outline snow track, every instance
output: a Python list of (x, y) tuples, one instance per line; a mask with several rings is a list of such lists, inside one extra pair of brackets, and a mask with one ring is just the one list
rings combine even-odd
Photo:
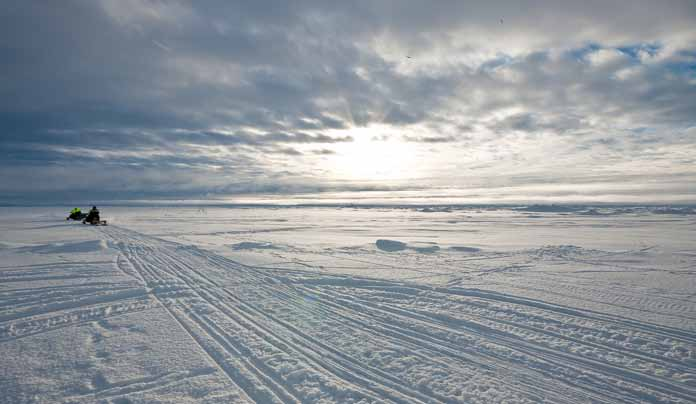
[[(658, 296), (626, 290), (613, 296), (609, 290), (591, 291), (591, 286), (560, 272), (544, 283), (534, 268), (544, 259), (564, 265), (569, 260), (594, 268), (586, 253), (569, 248), (534, 250), (515, 257), (516, 253), (490, 253), (491, 259), (508, 259), (508, 265), (480, 267), (454, 281), (432, 284), (330, 273), (311, 266), (305, 270), (274, 265), (248, 266), (204, 249), (142, 234), (122, 226), (88, 228), (96, 241), (17, 248), (18, 253), (41, 253), (44, 261), (74, 250), (86, 255), (76, 262), (47, 262), (0, 266), (0, 355), (8, 358), (41, 346), (35, 369), (40, 369), (45, 356), (66, 363), (64, 378), (52, 392), (31, 391), (30, 387), (45, 380), (13, 363), (2, 363), (0, 402), (126, 403), (170, 401), (276, 403), (427, 403), (474, 402), (623, 403), (646, 402), (693, 403), (696, 396), (696, 335), (693, 331), (695, 303), (687, 297)], [(526, 273), (521, 282), (507, 292), (468, 288), (467, 281), (519, 270)], [(666, 313), (687, 323), (681, 328), (597, 309), (609, 305), (645, 308), (647, 314)], [(589, 309), (544, 299), (557, 293), (587, 294), (605, 304)], [(616, 259), (628, 266), (633, 252), (608, 254), (598, 250), (590, 259)], [(523, 290), (539, 290), (552, 283), (559, 287), (545, 295), (514, 293)], [(473, 256), (450, 264), (466, 266), (488, 258)], [(387, 266), (372, 256), (362, 264)], [(45, 377), (59, 379), (60, 371)]]
[(253, 401), (287, 403), (328, 401), (431, 402), (513, 401), (526, 402), (691, 402), (696, 394), (696, 336), (684, 331), (595, 312), (580, 310), (524, 298), (459, 287), (442, 287), (295, 271), (258, 270), (191, 246), (184, 246), (113, 226), (101, 230), (120, 251), (119, 267), (144, 285), (217, 367)]

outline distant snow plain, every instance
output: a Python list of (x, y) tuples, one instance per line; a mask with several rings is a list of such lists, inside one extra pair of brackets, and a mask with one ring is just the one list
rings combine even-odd
[(158, 207), (100, 207), (110, 226), (96, 227), (65, 220), (68, 208), (0, 208), (0, 403), (325, 403), (425, 403), (438, 402), (523, 403), (646, 402), (693, 403), (696, 399), (696, 210), (690, 207), (411, 207)]

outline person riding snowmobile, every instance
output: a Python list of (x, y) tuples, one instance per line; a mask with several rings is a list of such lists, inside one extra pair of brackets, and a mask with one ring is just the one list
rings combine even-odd
[(86, 215), (85, 214), (81, 212), (81, 209), (76, 207), (70, 211), (70, 213), (66, 220), (72, 219), (73, 220), (80, 220), (84, 219)]
[(99, 211), (96, 206), (93, 206), (86, 217), (84, 218), (83, 223), (98, 224), (100, 221)]

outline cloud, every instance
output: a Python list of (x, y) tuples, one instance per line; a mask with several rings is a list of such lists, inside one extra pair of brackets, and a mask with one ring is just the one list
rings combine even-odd
[[(695, 142), (689, 131), (696, 125), (696, 8), (691, 1), (674, 1), (666, 5), (650, 1), (562, 3), (548, 2), (442, 2), (435, 8), (431, 4), (390, 0), (331, 3), (312, 1), (209, 1), (205, 3), (101, 0), (93, 2), (68, 1), (57, 3), (20, 2), (6, 7), (0, 16), (0, 157), (0, 191), (14, 194), (81, 190), (81, 184), (106, 184), (102, 175), (76, 181), (60, 181), (55, 177), (82, 178), (84, 170), (117, 174), (121, 180), (101, 186), (130, 194), (239, 192), (259, 189), (289, 192), (304, 184), (307, 189), (335, 189), (336, 180), (350, 189), (372, 178), (341, 178), (335, 171), (335, 159), (345, 159), (349, 143), (376, 150), (404, 141), (417, 169), (385, 186), (407, 181), (423, 189), (440, 186), (441, 177), (466, 189), (470, 177), (492, 178), (493, 174), (509, 174), (521, 187), (525, 180), (514, 173), (533, 172), (551, 184), (564, 183), (560, 171), (613, 173), (618, 166), (636, 184), (656, 170), (667, 178), (692, 171)], [(226, 186), (264, 182), (262, 188)], [(684, 179), (678, 181), (684, 192), (692, 188)], [(355, 164), (361, 164), (360, 153), (353, 152)]]
[(189, 132), (187, 133), (180, 133), (161, 135), (167, 139), (172, 139), (178, 142), (194, 144), (223, 145), (260, 145), (276, 143), (320, 144), (327, 143), (327, 144), (353, 141), (352, 136), (334, 137), (321, 134), (314, 135), (303, 133), (285, 133), (279, 132), (266, 134), (234, 133), (230, 134), (215, 132)]
[(454, 136), (424, 136), (420, 137), (406, 136), (405, 135), (404, 140), (408, 142), (423, 143), (445, 143), (456, 142), (457, 140)]
[(317, 155), (332, 155), (336, 154), (336, 152), (332, 150), (326, 149), (318, 149), (320, 150), (315, 150), (311, 152)]

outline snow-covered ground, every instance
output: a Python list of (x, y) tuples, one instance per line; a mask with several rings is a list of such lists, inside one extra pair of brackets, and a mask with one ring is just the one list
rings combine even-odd
[(101, 207), (109, 226), (95, 227), (65, 221), (66, 208), (0, 208), (0, 403), (128, 403), (467, 402), (696, 402), (696, 211), (692, 208), (667, 209), (645, 208), (317, 208)]

